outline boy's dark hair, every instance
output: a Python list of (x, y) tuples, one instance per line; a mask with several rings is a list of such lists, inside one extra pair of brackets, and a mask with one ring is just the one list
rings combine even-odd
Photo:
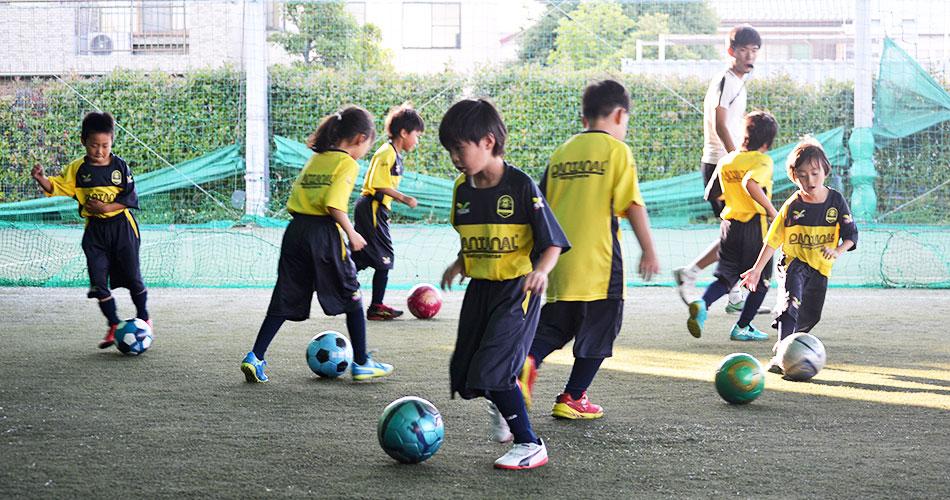
[(762, 40), (760, 34), (750, 25), (744, 24), (735, 27), (731, 30), (729, 36), (730, 48), (735, 49), (742, 46), (753, 45), (758, 47), (762, 47)]
[(316, 153), (322, 153), (337, 147), (342, 141), (352, 139), (361, 134), (366, 135), (370, 141), (374, 141), (376, 136), (375, 126), (372, 115), (364, 108), (354, 105), (348, 105), (338, 111), (323, 118), (317, 129), (308, 138), (306, 145)]
[(389, 110), (384, 122), (384, 129), (391, 140), (397, 138), (404, 129), (408, 133), (416, 131), (424, 132), (425, 128), (424, 121), (418, 112), (409, 103), (405, 103)]
[(760, 149), (764, 144), (770, 148), (777, 133), (778, 127), (776, 120), (771, 114), (765, 111), (754, 111), (746, 115), (746, 132), (743, 144), (743, 148), (748, 151), (754, 151)]
[(589, 120), (601, 118), (610, 115), (618, 106), (628, 113), (630, 108), (630, 97), (626, 88), (617, 81), (609, 79), (589, 84), (585, 89), (582, 101), (582, 110), (583, 116)]
[(795, 147), (789, 155), (787, 162), (787, 173), (790, 179), (794, 181), (796, 177), (795, 171), (816, 162), (822, 167), (826, 175), (830, 175), (831, 171), (831, 166), (821, 144), (815, 139), (809, 136), (805, 136)]
[(495, 142), (492, 152), (493, 156), (504, 156), (504, 149), (507, 133), (507, 129), (498, 111), (490, 101), (484, 98), (466, 99), (454, 104), (442, 118), (439, 129), (439, 139), (444, 148), (450, 151), (456, 150), (463, 142), (477, 143), (490, 134), (494, 137)]
[(88, 112), (82, 120), (81, 131), (81, 140), (83, 144), (90, 135), (94, 133), (108, 133), (114, 135), (114, 118), (109, 112)]

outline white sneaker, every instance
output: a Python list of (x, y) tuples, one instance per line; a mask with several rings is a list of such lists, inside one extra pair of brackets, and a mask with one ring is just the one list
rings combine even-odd
[(697, 277), (697, 273), (692, 272), (690, 267), (679, 267), (672, 271), (673, 277), (676, 284), (677, 291), (683, 301), (687, 305), (696, 300), (697, 295), (695, 288), (695, 284)]
[(516, 443), (506, 454), (499, 458), (494, 463), (494, 467), (502, 469), (515, 470), (531, 469), (545, 465), (548, 461), (548, 457), (545, 445), (542, 440), (541, 444), (529, 443)]
[(778, 355), (774, 355), (771, 359), (767, 366), (767, 371), (771, 373), (775, 373), (780, 375), (784, 375), (784, 371), (782, 367), (782, 359)]
[(743, 310), (747, 296), (747, 290), (737, 283), (730, 291), (728, 295), (728, 303), (725, 309), (728, 314), (739, 314)]
[(490, 437), (492, 441), (503, 443), (512, 442), (514, 437), (507, 422), (503, 417), (494, 402), (488, 401), (491, 424), (491, 433)]

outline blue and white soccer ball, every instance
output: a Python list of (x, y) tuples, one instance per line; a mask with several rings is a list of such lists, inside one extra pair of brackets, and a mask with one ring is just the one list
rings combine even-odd
[(441, 415), (435, 406), (427, 400), (412, 396), (407, 396), (394, 401), (387, 406), (380, 417), (377, 430), (380, 445), (388, 455), (400, 462), (410, 464), (419, 463), (428, 459), (438, 451), (444, 441), (444, 427)]
[(136, 318), (131, 318), (118, 324), (115, 333), (115, 338), (114, 343), (118, 350), (124, 354), (132, 356), (140, 355), (150, 348), (153, 342), (153, 335), (151, 327), (143, 320)]
[(333, 331), (325, 331), (315, 336), (310, 342), (307, 349), (307, 362), (311, 370), (320, 377), (329, 378), (335, 378), (345, 373), (353, 363), (353, 351), (348, 339), (340, 333)]

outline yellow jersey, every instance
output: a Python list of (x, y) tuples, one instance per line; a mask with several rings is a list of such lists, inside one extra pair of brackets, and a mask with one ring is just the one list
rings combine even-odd
[(376, 197), (376, 188), (387, 188), (398, 190), (403, 172), (403, 166), (402, 159), (391, 142), (386, 142), (374, 154), (364, 179), (361, 195), (366, 196), (373, 196), (387, 208), (391, 210), (392, 197), (385, 195)]
[(794, 193), (784, 204), (769, 229), (766, 240), (767, 244), (774, 249), (781, 247), (788, 264), (793, 259), (801, 260), (827, 277), (830, 277), (834, 261), (825, 257), (821, 249), (825, 247), (836, 248), (842, 240), (851, 240), (855, 245), (848, 251), (856, 249), (858, 232), (847, 202), (839, 192), (829, 188), (828, 196), (823, 203), (807, 203), (801, 200), (799, 192)]
[(293, 213), (311, 215), (329, 215), (329, 207), (348, 213), (349, 203), (359, 169), (358, 163), (345, 151), (333, 149), (312, 155), (294, 182), (287, 204), (288, 212)]
[(575, 135), (555, 150), (541, 183), (541, 189), (554, 214), (572, 245), (572, 252), (560, 257), (555, 269), (550, 273), (547, 294), (547, 301), (590, 301), (625, 297), (624, 268), (619, 217), (625, 215), (631, 204), (645, 206), (638, 184), (637, 171), (630, 148), (623, 142), (604, 132), (591, 130)]
[(758, 214), (767, 214), (766, 209), (755, 201), (748, 192), (747, 183), (752, 180), (763, 189), (767, 198), (771, 199), (773, 186), (773, 162), (770, 156), (759, 151), (734, 151), (721, 159), (717, 169), (725, 203), (725, 207), (720, 214), (723, 219), (736, 220), (745, 223)]
[[(113, 154), (109, 165), (98, 166), (86, 164), (85, 157), (78, 158), (66, 165), (60, 175), (48, 177), (54, 190), (45, 196), (68, 196), (78, 201), (80, 215), (85, 218), (107, 219), (124, 213), (134, 225), (129, 208), (139, 209), (132, 172), (124, 160)], [(88, 199), (97, 199), (105, 203), (119, 203), (128, 208), (99, 214), (93, 214), (86, 211), (85, 205)]]

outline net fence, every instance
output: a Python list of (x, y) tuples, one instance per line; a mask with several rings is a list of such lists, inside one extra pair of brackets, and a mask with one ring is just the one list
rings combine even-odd
[[(390, 286), (407, 288), (418, 281), (434, 281), (457, 251), (457, 240), (447, 221), (455, 170), (437, 139), (438, 120), (451, 103), (466, 96), (487, 96), (497, 104), (509, 129), (507, 160), (539, 178), (554, 148), (580, 129), (580, 97), (586, 83), (609, 76), (625, 83), (632, 96), (631, 123), (627, 141), (634, 153), (664, 272), (687, 263), (717, 235), (698, 171), (702, 144), (702, 101), (710, 80), (727, 67), (727, 31), (739, 23), (752, 23), (764, 37), (756, 68), (747, 84), (749, 109), (768, 109), (777, 119), (780, 131), (771, 152), (776, 166), (774, 204), (780, 204), (794, 189), (784, 172), (785, 155), (803, 134), (817, 136), (835, 164), (828, 184), (853, 199), (858, 176), (854, 176), (856, 19), (861, 2), (849, 0), (784, 2), (776, 0), (485, 1), (427, 2), (375, 1), (251, 2), (146, 0), (78, 2), (0, 2), (0, 30), (10, 42), (10, 56), (0, 59), (0, 285), (86, 286), (85, 262), (79, 245), (83, 228), (74, 200), (42, 198), (28, 171), (39, 163), (51, 174), (84, 153), (78, 139), (81, 116), (97, 108), (112, 112), (119, 123), (114, 149), (135, 171), (143, 226), (142, 269), (150, 286), (268, 287), (274, 283), (281, 233), (289, 218), (284, 206), (293, 180), (311, 152), (302, 144), (323, 116), (350, 102), (362, 105), (374, 114), (383, 141), (382, 120), (390, 106), (411, 101), (428, 125), (419, 147), (405, 156), (406, 175), (400, 187), (421, 201), (415, 210), (396, 204), (396, 266)], [(868, 1), (873, 80), (873, 124), (870, 128), (874, 211), (860, 223), (861, 247), (835, 264), (834, 286), (950, 287), (950, 35), (950, 3)], [(262, 119), (248, 92), (258, 66), (265, 67), (266, 158), (249, 162), (248, 122)], [(268, 172), (264, 211), (247, 210), (251, 166)], [(638, 257), (635, 239), (626, 234), (628, 264)], [(263, 44), (255, 45), (257, 30), (264, 30)]]

